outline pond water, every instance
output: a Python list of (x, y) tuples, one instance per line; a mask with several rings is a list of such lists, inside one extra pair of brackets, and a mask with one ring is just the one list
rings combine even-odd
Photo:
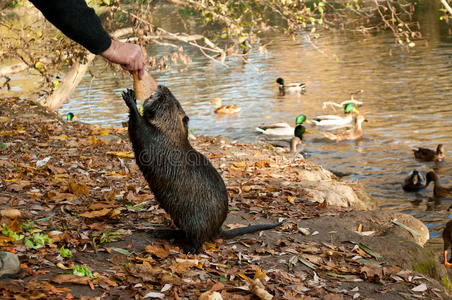
[[(365, 102), (360, 109), (366, 116), (369, 122), (364, 124), (364, 138), (356, 142), (330, 143), (315, 133), (305, 136), (305, 151), (309, 153), (309, 159), (329, 169), (349, 173), (348, 179), (361, 181), (376, 200), (381, 208), (400, 211), (413, 215), (426, 223), (430, 230), (432, 239), (429, 246), (438, 249), (442, 243), (438, 238), (445, 222), (452, 217), (447, 209), (452, 203), (449, 198), (438, 202), (432, 201), (432, 186), (417, 194), (402, 192), (401, 183), (406, 175), (413, 169), (425, 171), (435, 168), (444, 184), (452, 186), (452, 109), (452, 36), (450, 27), (438, 24), (436, 14), (433, 21), (422, 21), (429, 44), (426, 48), (422, 42), (408, 52), (395, 48), (392, 34), (384, 33), (369, 37), (334, 34), (322, 34), (315, 47), (302, 36), (296, 39), (275, 35), (266, 37), (266, 42), (270, 42), (267, 54), (252, 53), (249, 65), (238, 61), (228, 61), (226, 67), (217, 64), (190, 49), (194, 62), (183, 70), (152, 74), (159, 83), (168, 86), (180, 101), (190, 118), (190, 125), (194, 133), (215, 136), (219, 135), (243, 142), (254, 142), (258, 137), (254, 127), (265, 123), (285, 121), (292, 123), (296, 115), (303, 113), (310, 117), (326, 113), (321, 109), (324, 101), (341, 102), (350, 98), (351, 91), (364, 90), (354, 98)], [(73, 111), (82, 122), (106, 125), (118, 125), (127, 120), (127, 110), (119, 93), (132, 85), (130, 78), (110, 71), (101, 59), (96, 59), (91, 70), (95, 77), (87, 74), (69, 102), (60, 109), (61, 115)], [(435, 148), (438, 143), (443, 143), (449, 159), (438, 165), (416, 161), (410, 149), (420, 146)], [(283, 77), (288, 82), (297, 80), (307, 84), (307, 93), (301, 96), (278, 96), (276, 87), (273, 83), (277, 77)], [(234, 116), (216, 116), (208, 103), (215, 97), (221, 97), (224, 104), (236, 104), (242, 108), (240, 113)], [(147, 50), (153, 55), (165, 53), (168, 49), (155, 45)], [(164, 28), (172, 29), (173, 24), (162, 24)]]

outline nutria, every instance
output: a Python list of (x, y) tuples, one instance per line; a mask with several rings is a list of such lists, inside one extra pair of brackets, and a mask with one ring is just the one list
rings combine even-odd
[(129, 117), (129, 135), (135, 155), (136, 161), (139, 167), (161, 207), (170, 215), (175, 225), (182, 230), (185, 236), (184, 248), (185, 252), (196, 253), (204, 242), (219, 237), (228, 239), (240, 235), (273, 228), (282, 223), (256, 225), (224, 231), (221, 227), (228, 213), (228, 195), (223, 179), (207, 158), (192, 147), (188, 139), (188, 118), (180, 104), (167, 87), (159, 85), (157, 91), (147, 100), (143, 104), (143, 116), (139, 115), (133, 90), (127, 90), (122, 96), (130, 110)]

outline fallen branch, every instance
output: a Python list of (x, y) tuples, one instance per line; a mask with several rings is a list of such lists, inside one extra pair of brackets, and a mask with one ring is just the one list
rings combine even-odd
[(452, 15), (452, 9), (451, 7), (446, 0), (440, 0), (440, 1), (449, 13), (450, 14)]
[(337, 107), (341, 108), (345, 106), (344, 105), (351, 103), (358, 106), (363, 104), (363, 102), (357, 100), (351, 99), (350, 100), (346, 100), (340, 103), (333, 102), (331, 101), (323, 102), (323, 103), (322, 109), (324, 110), (329, 106)]
[[(61, 85), (57, 90), (44, 100), (41, 104), (47, 107), (48, 109), (53, 111), (59, 108), (62, 104), (66, 102), (72, 92), (78, 85), (87, 71), (89, 66), (94, 59), (95, 55), (86, 51), (86, 58), (84, 62), (77, 61), (66, 74)], [(124, 35), (133, 33), (132, 28), (124, 28), (118, 30), (110, 35), (114, 38), (118, 38)]]

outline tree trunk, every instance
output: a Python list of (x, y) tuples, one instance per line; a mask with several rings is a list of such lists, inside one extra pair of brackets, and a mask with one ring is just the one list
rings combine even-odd
[[(88, 53), (85, 63), (76, 62), (69, 71), (64, 78), (63, 82), (59, 88), (41, 103), (44, 106), (53, 111), (57, 109), (68, 100), (69, 97), (72, 92), (78, 85), (82, 79), (92, 61), (95, 57), (95, 55), (91, 53)], [(132, 28), (128, 27), (128, 28), (119, 29), (110, 35), (114, 38), (118, 38), (124, 35), (133, 33)]]
[(85, 63), (76, 62), (69, 71), (64, 78), (61, 86), (53, 93), (41, 103), (41, 104), (49, 108), (48, 109), (53, 111), (59, 108), (69, 97), (72, 92), (78, 85), (82, 79), (88, 68), (90, 64), (95, 57), (95, 54), (89, 53), (86, 59)]

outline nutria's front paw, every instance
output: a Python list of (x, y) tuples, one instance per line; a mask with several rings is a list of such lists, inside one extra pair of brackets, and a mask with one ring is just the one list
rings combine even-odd
[(128, 90), (122, 93), (123, 100), (124, 100), (128, 107), (132, 107), (136, 106), (136, 102), (135, 95), (134, 91), (131, 89), (126, 89)]

